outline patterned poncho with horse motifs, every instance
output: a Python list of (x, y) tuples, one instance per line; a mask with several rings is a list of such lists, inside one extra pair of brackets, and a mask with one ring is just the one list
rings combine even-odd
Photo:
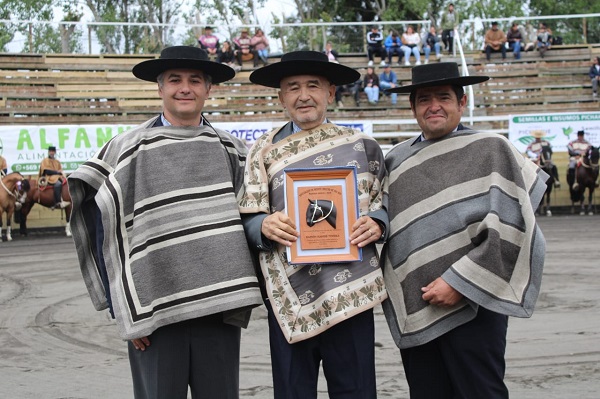
[[(117, 136), (68, 178), (73, 201), (72, 226), (81, 268), (88, 291), (97, 310), (106, 309), (111, 299), (120, 335), (124, 340), (146, 336), (159, 327), (185, 320), (223, 312), (226, 321), (247, 309), (262, 303), (259, 287), (240, 217), (236, 195), (242, 187), (244, 166), (247, 151), (243, 143), (226, 132), (207, 127), (149, 127), (153, 120)], [(105, 241), (99, 251), (95, 252), (99, 218)], [(92, 213), (96, 202), (100, 218)]]
[[(383, 306), (394, 340), (401, 349), (424, 344), (474, 318), (479, 306), (504, 315), (522, 317), (531, 317), (540, 288), (545, 251), (545, 240), (535, 220), (534, 212), (546, 189), (545, 181), (548, 176), (529, 160), (524, 158), (507, 139), (499, 135), (462, 130), (452, 133), (440, 140), (415, 142), (413, 138), (395, 147), (386, 155), (386, 165), (389, 172), (389, 200), (390, 234), (384, 250), (384, 276), (390, 297)], [(421, 289), (440, 276), (465, 297), (453, 307), (439, 307), (423, 300)]]
[[(371, 244), (363, 248), (363, 261), (343, 263), (295, 265), (288, 264), (285, 246), (274, 244), (274, 249), (260, 253), (259, 259), (269, 298), (284, 335), (289, 342), (297, 342), (315, 336), (342, 321), (371, 308), (385, 299), (386, 293), (375, 245)], [(240, 201), (240, 213), (270, 213), (278, 211), (285, 212), (284, 185), (284, 169), (311, 168), (354, 165), (357, 169), (357, 183), (360, 216), (381, 209), (388, 200), (383, 190), (386, 177), (382, 152), (375, 140), (355, 130), (330, 124), (325, 124), (311, 130), (298, 132), (274, 144), (273, 139), (279, 128), (262, 136), (253, 147), (246, 166), (245, 191)]]

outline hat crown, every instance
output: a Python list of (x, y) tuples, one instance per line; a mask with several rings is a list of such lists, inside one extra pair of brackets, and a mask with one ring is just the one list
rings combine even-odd
[(323, 62), (328, 63), (329, 62), (328, 58), (326, 54), (314, 51), (305, 50), (303, 51), (296, 51), (284, 54), (281, 58), (281, 62), (309, 61), (314, 62), (312, 61)]
[(207, 52), (203, 49), (197, 47), (187, 46), (172, 46), (163, 49), (160, 54), (159, 59), (188, 59), (206, 61), (210, 61)]
[(442, 62), (438, 63), (434, 63), (412, 67), (412, 84), (415, 85), (420, 84), (425, 82), (429, 82), (441, 79), (452, 79), (459, 78), (460, 76), (457, 63), (453, 62)]

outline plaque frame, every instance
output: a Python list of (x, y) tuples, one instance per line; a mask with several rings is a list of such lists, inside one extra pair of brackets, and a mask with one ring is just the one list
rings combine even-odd
[[(332, 263), (362, 261), (362, 249), (350, 243), (351, 227), (359, 217), (357, 178), (357, 171), (354, 165), (344, 167), (301, 168), (285, 169), (284, 174), (285, 207), (288, 216), (295, 224), (300, 235), (296, 241), (292, 243), (291, 247), (287, 247), (287, 256), (289, 264)], [(335, 209), (334, 219), (334, 227), (322, 212), (318, 214), (319, 218), (315, 218), (314, 208), (310, 208), (311, 204), (308, 197), (316, 194), (315, 200), (325, 195), (324, 204), (331, 203), (331, 208)], [(312, 222), (319, 222), (308, 227), (309, 215), (316, 219)], [(328, 242), (333, 242), (332, 247), (328, 247)]]

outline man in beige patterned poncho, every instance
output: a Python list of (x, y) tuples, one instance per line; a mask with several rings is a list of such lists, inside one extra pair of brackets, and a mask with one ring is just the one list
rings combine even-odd
[[(381, 149), (375, 140), (353, 129), (330, 123), (326, 117), (327, 105), (333, 103), (336, 85), (355, 83), (361, 75), (354, 70), (339, 64), (329, 62), (325, 54), (309, 51), (286, 53), (280, 62), (257, 70), (249, 78), (254, 83), (280, 89), (279, 100), (293, 121), (262, 136), (252, 148), (246, 165), (245, 191), (240, 200), (240, 210), (250, 247), (259, 252), (260, 265), (266, 290), (274, 389), (274, 397), (278, 399), (303, 398), (316, 398), (319, 367), (323, 363), (330, 398), (376, 398), (374, 358), (374, 333), (373, 308), (387, 297), (375, 247), (376, 242), (384, 237), (388, 221), (386, 211), (387, 196), (383, 191), (386, 175)], [(296, 222), (289, 217), (284, 201), (284, 173), (291, 168), (335, 167), (356, 166), (359, 218), (350, 228), (349, 241), (362, 248), (362, 261), (291, 265), (285, 252), (299, 237)]]

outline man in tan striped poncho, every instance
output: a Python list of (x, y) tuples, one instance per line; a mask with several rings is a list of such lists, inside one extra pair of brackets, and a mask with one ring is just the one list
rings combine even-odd
[[(282, 105), (290, 114), (292, 121), (284, 126), (262, 136), (252, 148), (246, 164), (245, 191), (240, 200), (240, 209), (250, 246), (259, 252), (260, 265), (266, 287), (274, 392), (275, 399), (316, 399), (319, 370), (322, 360), (330, 398), (367, 399), (376, 398), (374, 356), (374, 330), (373, 307), (387, 297), (374, 243), (381, 239), (387, 226), (386, 196), (383, 190), (386, 178), (383, 155), (375, 140), (353, 129), (329, 123), (326, 118), (327, 105), (333, 103), (336, 86), (355, 82), (361, 76), (355, 70), (329, 61), (325, 54), (309, 51), (299, 51), (283, 55), (281, 62), (269, 65), (252, 73), (250, 80), (255, 83), (280, 89), (279, 98)], [(284, 176), (289, 168), (333, 167), (356, 167), (358, 207), (360, 215), (348, 236), (351, 243), (362, 247), (362, 260), (352, 262), (301, 264), (290, 264), (286, 254), (287, 247), (299, 237), (296, 221), (291, 219), (284, 200)]]
[(390, 234), (384, 252), (384, 273), (389, 299), (383, 305), (391, 332), (400, 350), (412, 398), (509, 398), (504, 382), (507, 316), (530, 317), (539, 292), (545, 252), (545, 240), (535, 221), (534, 212), (545, 190), (547, 175), (532, 162), (525, 159), (503, 136), (473, 132), (465, 128), (459, 123), (466, 103), (463, 86), (483, 82), (489, 78), (481, 76), (460, 77), (456, 63), (438, 63), (412, 68), (413, 84), (389, 90), (398, 93), (410, 93), (411, 108), (423, 133), (417, 138), (405, 141), (391, 150), (386, 157), (386, 166), (389, 172), (389, 202)]

